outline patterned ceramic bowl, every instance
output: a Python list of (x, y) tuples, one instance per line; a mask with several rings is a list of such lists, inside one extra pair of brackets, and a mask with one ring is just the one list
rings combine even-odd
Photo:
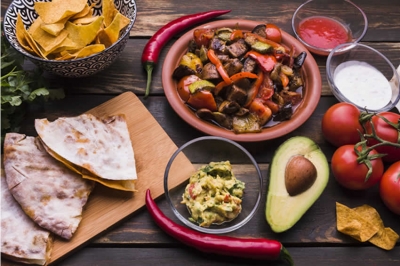
[[(63, 61), (53, 60), (47, 60), (33, 55), (27, 52), (19, 43), (16, 36), (16, 29), (17, 13), (21, 14), (22, 19), (26, 28), (29, 28), (38, 16), (34, 8), (34, 2), (48, 2), (51, 0), (14, 0), (7, 9), (3, 21), (4, 33), (7, 39), (13, 47), (36, 65), (49, 72), (61, 76), (75, 78), (89, 76), (94, 74), (103, 70), (112, 64), (125, 47), (128, 40), (130, 31), (134, 24), (136, 19), (137, 9), (135, 0), (114, 0), (115, 5), (121, 14), (129, 18), (130, 22), (128, 26), (120, 32), (120, 37), (115, 43), (101, 52), (84, 58)], [(88, 4), (95, 4), (94, 9), (94, 15), (101, 15), (102, 11), (102, 0), (88, 0)]]

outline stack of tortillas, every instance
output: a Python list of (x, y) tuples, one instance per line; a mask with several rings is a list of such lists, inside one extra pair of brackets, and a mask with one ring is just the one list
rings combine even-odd
[(2, 188), (1, 192), (2, 206), (2, 240), (1, 251), (3, 256), (18, 261), (27, 263), (44, 265), (49, 260), (52, 247), (52, 234), (57, 235), (67, 240), (71, 239), (81, 220), (83, 209), (96, 182), (112, 188), (128, 191), (135, 191), (135, 182), (137, 178), (134, 154), (124, 114), (100, 119), (88, 113), (80, 116), (67, 118), (60, 118), (52, 122), (45, 119), (37, 119), (34, 124), (39, 137), (34, 137), (16, 133), (7, 133), (4, 142), (4, 173), (2, 170)]

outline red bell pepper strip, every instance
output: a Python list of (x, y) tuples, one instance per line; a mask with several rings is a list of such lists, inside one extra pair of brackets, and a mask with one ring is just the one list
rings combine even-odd
[(174, 36), (178, 33), (185, 29), (189, 28), (197, 24), (230, 12), (232, 10), (216, 10), (210, 11), (197, 13), (184, 16), (171, 21), (157, 31), (150, 39), (145, 46), (142, 54), (141, 61), (144, 67), (147, 72), (147, 84), (145, 94), (145, 98), (149, 95), (152, 75), (153, 70), (158, 61), (159, 55), (164, 45)]
[(248, 108), (253, 100), (255, 99), (258, 94), (259, 90), (260, 87), (264, 79), (264, 75), (263, 71), (259, 71), (258, 76), (256, 80), (253, 84), (251, 88), (249, 89), (248, 94), (247, 100), (245, 104), (244, 103), (244, 107)]
[[(240, 72), (231, 76), (230, 79), (233, 82), (235, 82), (244, 78), (246, 78), (255, 79), (259, 77), (255, 74), (251, 72)], [(221, 81), (221, 82), (217, 84), (214, 90), (214, 94), (217, 95), (218, 95), (221, 90), (226, 86), (230, 85), (231, 84), (227, 84), (225, 81)]]
[(270, 99), (273, 96), (274, 92), (273, 82), (272, 81), (269, 74), (267, 72), (264, 76), (264, 79), (259, 89), (259, 93), (258, 93), (257, 97), (261, 99), (265, 102), (265, 101)]
[(242, 39), (244, 37), (243, 32), (242, 30), (236, 29), (231, 33), (230, 40), (232, 41), (238, 39)]
[(265, 124), (271, 119), (272, 115), (272, 111), (268, 106), (264, 105), (263, 100), (260, 98), (255, 98), (251, 103), (249, 107), (249, 111), (257, 115), (259, 119), (259, 123), (261, 126)]
[(283, 88), (284, 87), (287, 87), (289, 83), (289, 79), (288, 76), (281, 72), (279, 74), (280, 79), (282, 83)]
[(215, 65), (218, 72), (222, 78), (228, 85), (232, 83), (232, 82), (229, 76), (223, 67), (223, 66), (220, 60), (212, 49), (209, 49), (207, 52), (208, 59), (209, 59), (211, 63)]
[(193, 94), (192, 93), (187, 101), (188, 104), (194, 108), (197, 109), (205, 108), (210, 110), (211, 111), (217, 111), (217, 105), (214, 98), (213, 94), (210, 91), (206, 90), (196, 90)]
[(245, 38), (246, 36), (250, 36), (261, 42), (271, 45), (275, 50), (280, 50), (284, 52), (289, 52), (289, 50), (287, 47), (280, 43), (275, 42), (271, 40), (265, 38), (257, 34), (249, 32), (246, 32), (245, 34)]
[(145, 198), (146, 206), (150, 215), (158, 226), (165, 232), (179, 241), (202, 252), (235, 257), (264, 260), (276, 260), (281, 259), (293, 266), (293, 261), (289, 253), (279, 241), (262, 238), (238, 238), (226, 236), (207, 234), (195, 231), (184, 226), (177, 224), (164, 215), (152, 198), (149, 188), (147, 189)]
[(256, 60), (259, 65), (265, 72), (269, 72), (273, 70), (276, 63), (276, 59), (273, 55), (265, 54), (261, 54), (253, 50), (250, 51), (245, 54), (245, 57), (250, 57)]
[(264, 104), (271, 109), (272, 113), (272, 114), (276, 114), (279, 110), (279, 105), (271, 100), (272, 99), (267, 99), (269, 100), (264, 101)]

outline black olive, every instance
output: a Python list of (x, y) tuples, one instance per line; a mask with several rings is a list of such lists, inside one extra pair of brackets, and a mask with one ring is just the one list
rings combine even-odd
[(279, 109), (279, 110), (275, 116), (273, 117), (273, 121), (281, 121), (290, 120), (290, 119), (292, 116), (293, 112), (292, 105), (290, 104), (286, 104), (286, 105)]
[(298, 56), (294, 58), (294, 63), (293, 67), (296, 68), (301, 68), (305, 61), (307, 54), (304, 50), (303, 52), (301, 52)]

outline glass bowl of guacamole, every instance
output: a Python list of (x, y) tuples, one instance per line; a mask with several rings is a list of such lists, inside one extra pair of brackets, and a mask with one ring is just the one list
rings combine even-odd
[(191, 228), (205, 233), (220, 234), (227, 233), (238, 229), (250, 221), (258, 209), (261, 199), (263, 178), (258, 164), (250, 153), (241, 145), (231, 140), (214, 136), (206, 136), (191, 140), (183, 145), (174, 152), (167, 164), (164, 176), (164, 187), (166, 198), (175, 216), (169, 217)]

